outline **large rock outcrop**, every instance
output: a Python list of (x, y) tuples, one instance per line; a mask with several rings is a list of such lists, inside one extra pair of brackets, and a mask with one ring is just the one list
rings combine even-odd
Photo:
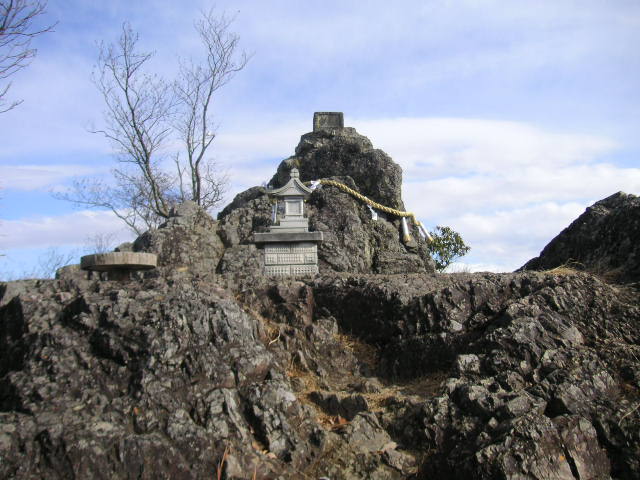
[[(175, 207), (166, 223), (142, 235), (132, 245), (125, 247), (137, 251), (157, 253), (161, 272), (178, 269), (203, 277), (217, 273), (240, 273), (252, 276), (262, 275), (263, 251), (253, 243), (253, 234), (266, 231), (271, 224), (272, 201), (264, 187), (253, 187), (237, 195), (231, 203), (220, 212), (217, 222), (191, 201)], [(312, 193), (307, 204), (310, 229), (324, 232), (324, 240), (318, 247), (319, 268), (321, 273), (336, 272), (369, 273), (431, 273), (435, 271), (434, 263), (428, 251), (426, 243), (415, 230), (408, 245), (402, 241), (400, 218), (379, 211), (376, 221), (364, 203), (333, 186), (321, 186)], [(400, 167), (382, 151), (373, 149), (369, 140), (351, 128), (308, 133), (303, 135), (294, 157), (284, 160), (271, 181), (272, 185), (280, 185), (282, 177), (288, 179), (291, 167), (298, 166), (302, 180), (325, 178), (337, 180), (383, 204), (402, 209), (401, 190), (402, 173)]]
[[(318, 246), (319, 272), (385, 273), (434, 272), (434, 264), (428, 252), (426, 243), (415, 230), (410, 244), (402, 243), (399, 217), (378, 212), (378, 220), (373, 220), (371, 213), (365, 204), (333, 186), (321, 186), (312, 193), (307, 204), (311, 230), (323, 231), (325, 240)], [(404, 209), (401, 197), (402, 172), (400, 166), (381, 150), (373, 149), (370, 141), (352, 128), (342, 128), (308, 133), (302, 136), (295, 155), (281, 162), (275, 175), (270, 182), (271, 186), (282, 186), (288, 179), (292, 168), (298, 168), (303, 181), (330, 178), (341, 182), (379, 203), (395, 208)], [(261, 253), (252, 243), (252, 233), (264, 231), (270, 225), (271, 205), (265, 188), (255, 187), (236, 196), (232, 203), (219, 214), (219, 231), (226, 248), (218, 270), (221, 274), (252, 269), (252, 259), (259, 257)]]
[(134, 251), (154, 253), (158, 254), (158, 271), (167, 274), (177, 271), (190, 273), (197, 276), (208, 276), (215, 272), (224, 253), (225, 247), (219, 234), (217, 222), (205, 211), (193, 202), (185, 202), (172, 209), (169, 219), (157, 229), (149, 230), (141, 235), (130, 245), (122, 246), (118, 248), (128, 248)]
[[(320, 255), (320, 275), (308, 279), (270, 278), (261, 275), (259, 251), (250, 242), (251, 234), (267, 227), (272, 209), (264, 188), (256, 187), (237, 196), (215, 221), (193, 203), (179, 206), (163, 226), (120, 248), (157, 252), (159, 269), (119, 280), (66, 268), (54, 279), (0, 283), (0, 478), (211, 479), (319, 479), (429, 479), (629, 480), (640, 478), (640, 305), (636, 285), (613, 285), (590, 273), (562, 269), (501, 274), (432, 274), (423, 243), (401, 244), (397, 219), (383, 216), (374, 222), (365, 206), (332, 186), (315, 190), (307, 202), (311, 227), (326, 232)], [(637, 259), (638, 243), (627, 242), (620, 218), (634, 219), (637, 197), (618, 195), (593, 205), (587, 224), (618, 231), (626, 257)], [(616, 237), (575, 222), (561, 264), (578, 252), (586, 265), (593, 259), (611, 257), (607, 269), (615, 269)], [(353, 132), (328, 131), (305, 135), (298, 160), (315, 158), (313, 151), (342, 152), (351, 141), (363, 162), (381, 157)], [(357, 173), (326, 171), (307, 174), (329, 175), (376, 198)], [(630, 282), (636, 279), (632, 265), (620, 267)], [(317, 155), (330, 162), (332, 153)]]
[(326, 275), (305, 281), (241, 277), (226, 274), (205, 280), (182, 272), (121, 283), (93, 278), (19, 282), (0, 285), (0, 477), (7, 478), (211, 478), (226, 449), (225, 479), (284, 478), (378, 479), (427, 478), (634, 479), (640, 472), (640, 362), (638, 358), (640, 310), (637, 297), (587, 274), (521, 273), (517, 274), (389, 275)]
[(378, 149), (374, 149), (370, 140), (357, 132), (353, 127), (326, 130), (320, 130), (304, 134), (295, 150), (295, 155), (281, 162), (276, 173), (269, 183), (274, 187), (283, 186), (289, 179), (289, 174), (292, 168), (298, 168), (302, 182), (337, 176), (350, 176), (362, 194), (371, 198), (377, 202), (398, 209), (404, 209), (401, 196), (402, 170), (386, 153)]
[(592, 205), (547, 245), (537, 257), (528, 261), (520, 270), (545, 270), (567, 265), (575, 269), (584, 270), (600, 275), (611, 281), (627, 283), (640, 281), (640, 250), (637, 246), (640, 242), (640, 197), (619, 192)]

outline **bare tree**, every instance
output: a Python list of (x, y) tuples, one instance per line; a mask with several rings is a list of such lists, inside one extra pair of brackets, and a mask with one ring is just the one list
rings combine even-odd
[(105, 102), (105, 129), (93, 131), (102, 134), (113, 144), (117, 154), (118, 166), (112, 170), (115, 186), (98, 179), (83, 179), (75, 182), (72, 194), (63, 194), (58, 196), (81, 205), (110, 209), (138, 234), (145, 228), (156, 226), (160, 219), (168, 217), (172, 198), (176, 195), (171, 192), (172, 181), (159, 165), (162, 159), (159, 154), (171, 133), (170, 119), (174, 112), (174, 102), (170, 85), (161, 78), (144, 72), (145, 65), (152, 57), (152, 53), (141, 53), (137, 51), (138, 36), (128, 24), (124, 24), (118, 43), (114, 45), (101, 45), (97, 70), (93, 79)]
[(106, 253), (113, 251), (115, 241), (116, 237), (115, 233), (112, 232), (108, 233), (97, 233), (93, 235), (86, 237), (85, 242), (88, 252), (97, 254)]
[(22, 100), (7, 101), (6, 96), (11, 86), (11, 81), (5, 84), (5, 80), (29, 64), (38, 51), (31, 47), (31, 41), (38, 35), (52, 31), (54, 24), (40, 28), (34, 27), (34, 22), (40, 16), (45, 13), (47, 2), (40, 0), (33, 1), (29, 0), (0, 0), (0, 83), (0, 113), (6, 112), (14, 108), (22, 102)]
[[(208, 154), (214, 137), (213, 104), (215, 93), (246, 65), (248, 58), (244, 52), (238, 52), (238, 36), (228, 31), (233, 19), (224, 16), (218, 17), (209, 11), (195, 25), (205, 50), (205, 61), (201, 63), (191, 60), (181, 62), (180, 77), (172, 83), (144, 72), (153, 54), (137, 51), (138, 35), (125, 23), (117, 45), (101, 46), (98, 67), (94, 80), (105, 101), (105, 129), (95, 131), (104, 135), (116, 147), (118, 166), (113, 171), (114, 185), (98, 180), (79, 180), (74, 186), (72, 194), (57, 195), (80, 205), (110, 209), (137, 233), (156, 226), (167, 218), (173, 205), (186, 200), (192, 200), (206, 209), (216, 206), (222, 199), (228, 181), (226, 176), (219, 173), (214, 162)], [(166, 169), (166, 154), (169, 142), (174, 139), (180, 140), (184, 150), (173, 155), (173, 172)]]
[(51, 247), (45, 252), (39, 256), (38, 261), (39, 268), (36, 271), (34, 277), (41, 278), (54, 278), (57, 270), (76, 261), (77, 260), (78, 251), (65, 252), (55, 247)]
[[(206, 61), (202, 64), (197, 64), (192, 61), (182, 62), (179, 80), (174, 83), (174, 92), (180, 108), (174, 124), (184, 144), (187, 163), (183, 163), (178, 154), (175, 159), (180, 181), (180, 191), (183, 198), (190, 198), (206, 209), (216, 205), (221, 201), (227, 181), (226, 177), (216, 175), (214, 162), (205, 155), (215, 137), (215, 130), (211, 109), (215, 93), (232, 79), (248, 63), (248, 57), (245, 52), (237, 53), (239, 37), (230, 31), (230, 26), (234, 19), (224, 16), (216, 17), (212, 10), (203, 15), (195, 26), (206, 52)], [(185, 184), (185, 171), (188, 177)]]

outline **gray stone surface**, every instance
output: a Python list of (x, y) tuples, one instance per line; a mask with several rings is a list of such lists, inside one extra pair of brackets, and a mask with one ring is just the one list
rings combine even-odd
[(614, 282), (631, 283), (640, 281), (640, 252), (638, 248), (640, 241), (640, 196), (618, 192), (592, 205), (548, 244), (537, 257), (527, 262), (520, 270), (545, 270), (563, 266), (589, 271)]
[(264, 274), (270, 276), (311, 276), (318, 273), (317, 243), (322, 241), (323, 237), (322, 232), (308, 232), (308, 219), (305, 215), (304, 202), (312, 191), (300, 182), (298, 169), (293, 168), (290, 179), (283, 187), (269, 191), (269, 195), (275, 199), (276, 205), (283, 204), (284, 208), (282, 213), (278, 214), (276, 223), (269, 227), (269, 233), (254, 233), (254, 241), (259, 244), (263, 244), (264, 254)]
[(344, 128), (344, 117), (342, 112), (315, 112), (313, 120), (313, 131), (315, 132), (323, 130), (341, 129)]
[(180, 272), (186, 272), (198, 276), (208, 276), (214, 274), (223, 255), (225, 248), (216, 221), (211, 218), (209, 214), (193, 202), (185, 202), (172, 210), (171, 215), (167, 222), (156, 229), (151, 230), (138, 237), (133, 244), (133, 249), (137, 252), (150, 252), (158, 255), (158, 268), (161, 273)]
[(317, 246), (314, 242), (296, 242), (294, 243), (268, 243), (264, 245), (264, 271), (266, 275), (275, 276), (304, 276), (315, 275), (318, 271)]
[[(202, 276), (189, 270), (177, 275), (169, 263), (156, 274), (135, 278), (125, 285), (63, 274), (59, 279), (0, 283), (0, 478), (211, 478), (226, 447), (230, 449), (225, 478), (237, 480), (249, 478), (256, 468), (258, 478), (410, 479), (431, 478), (632, 479), (640, 474), (640, 413), (637, 408), (640, 373), (638, 358), (640, 311), (637, 295), (584, 273), (457, 274), (443, 275), (409, 274), (377, 275), (327, 274), (305, 281), (233, 274)], [(226, 247), (224, 256), (239, 262), (257, 258), (255, 254), (244, 256), (245, 245)], [(200, 227), (185, 216), (165, 228)]]
[(390, 207), (404, 210), (401, 195), (402, 173), (401, 167), (397, 164), (382, 150), (374, 149), (370, 140), (349, 127), (337, 130), (321, 130), (303, 135), (295, 151), (295, 155), (281, 162), (275, 175), (270, 181), (270, 185), (277, 187), (284, 185), (289, 179), (289, 173), (292, 168), (297, 168), (300, 173), (300, 178), (303, 182), (337, 176), (348, 176), (352, 178), (359, 192), (377, 202)]
[(157, 267), (157, 255), (152, 253), (136, 252), (112, 252), (110, 253), (104, 253), (87, 255), (82, 257), (80, 265), (82, 270), (101, 271), (111, 271), (148, 270)]
[(321, 242), (323, 239), (323, 232), (318, 231), (310, 232), (281, 232), (277, 231), (273, 231), (254, 234), (253, 238), (255, 243), (282, 242), (288, 243), (293, 242)]

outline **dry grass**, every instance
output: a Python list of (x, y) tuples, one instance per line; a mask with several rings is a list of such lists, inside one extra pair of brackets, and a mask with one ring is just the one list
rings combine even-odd
[(609, 284), (617, 284), (623, 273), (624, 269), (621, 267), (613, 269), (609, 266), (604, 264), (600, 265), (592, 265), (588, 268), (582, 263), (573, 261), (569, 261), (559, 266), (551, 269), (542, 271), (539, 273), (558, 275), (583, 275), (587, 274), (595, 276), (603, 282)]
[(313, 391), (321, 390), (318, 381), (318, 377), (313, 373), (309, 371), (303, 369), (298, 366), (292, 361), (285, 373), (289, 378), (294, 379), (299, 379), (304, 387), (298, 392), (302, 396), (306, 396)]
[(542, 271), (540, 272), (544, 274), (561, 275), (571, 275), (584, 274), (584, 271), (573, 267), (572, 265), (581, 265), (572, 262), (570, 263), (566, 263), (554, 268)]
[(317, 413), (316, 417), (316, 421), (326, 430), (336, 431), (340, 430), (350, 423), (350, 422), (343, 417), (338, 415), (328, 415), (316, 408)]
[(374, 346), (364, 341), (353, 335), (341, 333), (336, 333), (333, 338), (342, 345), (344, 349), (350, 352), (361, 362), (366, 364), (373, 369), (377, 365), (379, 358), (379, 350)]
[(428, 375), (402, 382), (388, 383), (379, 392), (371, 393), (362, 393), (368, 404), (371, 411), (376, 412), (382, 411), (395, 399), (399, 397), (417, 397), (422, 400), (434, 397), (439, 391), (443, 381), (447, 378), (446, 372), (435, 372)]

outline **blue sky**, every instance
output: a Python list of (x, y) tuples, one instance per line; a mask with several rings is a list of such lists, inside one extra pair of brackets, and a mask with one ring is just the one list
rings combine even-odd
[[(386, 2), (326, 1), (217, 1), (216, 10), (238, 15), (233, 28), (240, 35), (242, 48), (254, 55), (246, 68), (220, 92), (215, 108), (219, 128), (212, 155), (230, 172), (232, 187), (228, 197), (271, 176), (280, 160), (292, 154), (301, 134), (310, 130), (313, 111), (344, 111), (345, 123), (367, 136), (404, 168), (404, 202), (427, 226), (451, 225), (473, 248), (459, 269), (509, 271), (522, 265), (593, 202), (620, 190), (640, 194), (640, 49), (640, 3), (636, 1), (421, 1)], [(209, 9), (210, 2), (118, 1), (102, 2), (51, 0), (46, 19), (59, 22), (55, 32), (37, 39), (38, 56), (30, 66), (13, 77), (12, 95), (25, 101), (17, 109), (0, 115), (0, 253), (0, 278), (14, 277), (33, 270), (43, 252), (52, 247), (80, 254), (91, 249), (89, 238), (97, 233), (114, 235), (114, 243), (133, 237), (109, 213), (80, 211), (52, 197), (50, 192), (65, 189), (75, 175), (104, 175), (113, 164), (110, 145), (100, 136), (88, 133), (88, 127), (101, 125), (103, 105), (90, 79), (99, 41), (115, 41), (125, 20), (140, 34), (142, 49), (157, 51), (151, 68), (168, 78), (175, 74), (178, 56), (198, 58), (200, 48), (192, 26), (201, 9)]]

